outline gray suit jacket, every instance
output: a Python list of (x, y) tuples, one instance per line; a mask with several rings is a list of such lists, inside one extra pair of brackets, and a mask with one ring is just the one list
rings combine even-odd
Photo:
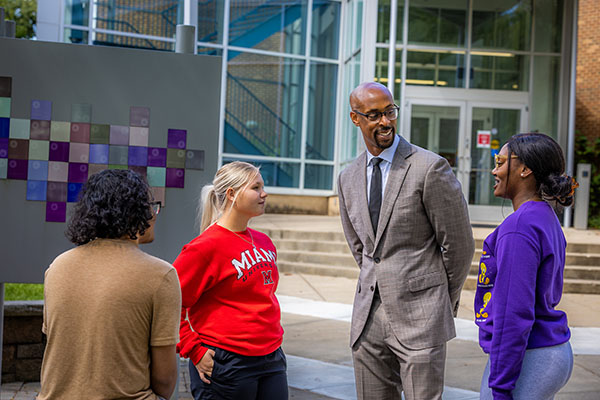
[(373, 288), (378, 285), (383, 306), (397, 339), (405, 346), (415, 349), (431, 347), (445, 343), (456, 335), (453, 318), (457, 311), (461, 289), (468, 273), (474, 252), (474, 243), (466, 203), (459, 184), (446, 160), (438, 155), (413, 145), (401, 138), (392, 162), (382, 203), (377, 232), (373, 232), (368, 209), (366, 182), (366, 151), (340, 173), (338, 185), (342, 223), (347, 241), (360, 269), (353, 310), (351, 330), (351, 347), (358, 340), (367, 320), (373, 298)]

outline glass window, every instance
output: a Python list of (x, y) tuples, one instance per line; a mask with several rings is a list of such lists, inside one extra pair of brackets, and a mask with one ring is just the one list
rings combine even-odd
[(548, 56), (534, 56), (533, 91), (531, 109), (531, 130), (541, 132), (557, 138), (557, 117), (558, 119), (559, 85), (560, 57)]
[(88, 44), (88, 32), (86, 31), (77, 30), (73, 29), (65, 28), (63, 41), (66, 43), (81, 44)]
[(377, 48), (376, 51), (375, 74), (375, 81), (387, 86), (388, 80), (388, 69), (389, 65), (388, 61), (389, 49), (387, 48)]
[(409, 11), (408, 42), (413, 44), (438, 45), (447, 45), (451, 46), (464, 47), (466, 43), (466, 34), (468, 1), (462, 0), (447, 0), (433, 5), (431, 1), (423, 0), (411, 0)]
[(340, 15), (341, 3), (329, 0), (313, 0), (312, 28), (312, 33), (311, 52), (312, 56), (327, 58), (337, 59), (338, 55), (338, 48), (340, 25)]
[[(109, 2), (96, 0), (96, 28), (102, 29), (155, 36), (169, 38), (173, 38), (176, 32), (176, 25), (182, 22), (182, 16), (179, 12), (179, 0), (138, 0), (133, 6), (128, 2)], [(99, 44), (139, 47), (157, 49), (165, 49), (161, 47), (153, 47), (149, 45), (143, 45), (143, 40), (139, 41), (114, 42), (110, 41), (117, 36), (105, 35)]]
[(410, 85), (440, 86), (449, 87), (464, 87), (464, 55), (448, 51), (408, 51), (407, 56), (407, 79), (406, 83)]
[(471, 61), (472, 74), (471, 77), (471, 88), (502, 90), (509, 90), (528, 91), (529, 56), (517, 55), (506, 53), (495, 53), (499, 56), (483, 55), (478, 55), (478, 52), (472, 52)]
[(337, 83), (337, 65), (331, 64), (311, 63), (309, 87), (309, 104), (307, 128), (306, 159), (333, 160), (333, 155), (335, 139), (335, 118)]
[[(244, 159), (243, 161), (248, 162), (260, 168), (260, 172), (266, 186), (291, 187), (299, 187), (300, 164), (298, 163), (281, 162), (277, 161), (251, 160)], [(223, 165), (239, 159), (228, 157), (223, 158)]]
[(560, 52), (561, 48), (562, 28), (562, 21), (564, 5), (562, 0), (535, 0), (535, 51), (542, 52)]
[(333, 181), (333, 166), (325, 165), (305, 164), (305, 180), (304, 187), (308, 189), (312, 189), (331, 190)]
[(223, 43), (224, 26), (223, 28), (224, 16), (224, 1), (220, 0), (200, 0), (198, 3), (198, 13), (197, 38), (199, 42), (219, 43)]
[(302, 107), (303, 103), (304, 61), (291, 59), (230, 51), (228, 60), (225, 127), (225, 152), (233, 153), (288, 157), (300, 157)]
[(472, 48), (488, 48), (530, 51), (531, 20), (532, 0), (497, 0), (493, 1), (485, 0), (473, 0), (472, 35)]
[(175, 42), (169, 42), (149, 39), (102, 33), (96, 31), (95, 39), (93, 42), (94, 45), (100, 45), (115, 46), (135, 48), (148, 49), (153, 50), (174, 51), (175, 46)]
[[(389, 43), (390, 41), (391, 8), (390, 0), (380, 0), (378, 4), (377, 33), (377, 43)], [(404, 0), (398, 0), (397, 5), (396, 38), (396, 42), (401, 43), (403, 38), (403, 26), (404, 4)]]
[(344, 40), (344, 58), (346, 59), (351, 56), (356, 50), (360, 49), (362, 36), (361, 37), (362, 31), (362, 1), (358, 1), (349, 4), (345, 17), (344, 27), (346, 40)]
[(411, 143), (427, 149), (441, 155), (448, 160), (451, 167), (456, 170), (457, 164), (459, 133), (460, 107), (423, 105), (413, 104), (411, 108), (411, 116), (410, 137)]
[(230, 11), (229, 36), (229, 45), (295, 54), (304, 54), (305, 50), (306, 35), (307, 1), (295, 1), (291, 2), (260, 0), (251, 1), (245, 0), (232, 0)]
[(90, 0), (65, 0), (65, 15), (64, 24), (69, 25), (77, 25), (88, 26), (89, 20), (89, 10)]
[(337, 134), (341, 134), (340, 147), (340, 160), (342, 164), (354, 159), (357, 154), (357, 149), (359, 130), (352, 122), (349, 116), (350, 109), (349, 102), (349, 96), (351, 92), (360, 82), (360, 53), (355, 57), (345, 64), (344, 83), (341, 102), (344, 106), (341, 118), (343, 118), (342, 130)]
[(222, 54), (222, 50), (217, 48), (212, 48), (208, 47), (198, 46), (197, 53), (198, 55), (202, 55), (221, 56)]

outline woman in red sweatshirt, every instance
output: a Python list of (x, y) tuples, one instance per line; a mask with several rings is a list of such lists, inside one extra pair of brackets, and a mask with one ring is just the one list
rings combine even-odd
[(276, 262), (276, 249), (267, 235), (247, 227), (249, 219), (264, 214), (266, 194), (263, 180), (257, 167), (244, 162), (232, 162), (219, 168), (212, 185), (204, 186), (202, 196), (203, 202), (200, 235), (184, 246), (174, 264), (179, 276), (182, 293), (182, 309), (178, 353), (190, 359), (191, 390), (195, 399), (264, 399), (275, 400), (288, 398), (286, 359), (281, 347), (283, 331), (280, 322), (280, 308), (275, 293), (279, 277)]

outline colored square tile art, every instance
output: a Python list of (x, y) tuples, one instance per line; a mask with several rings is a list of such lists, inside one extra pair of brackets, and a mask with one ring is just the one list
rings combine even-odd
[(47, 182), (45, 181), (28, 180), (27, 184), (27, 188), (26, 199), (32, 201), (46, 201), (47, 189)]
[(89, 143), (90, 141), (90, 123), (83, 123), (75, 122), (70, 124), (70, 142)]
[(108, 167), (108, 169), (114, 169), (127, 170), (128, 168), (128, 166), (127, 165), (113, 164), (109, 164)]
[(46, 100), (31, 100), (31, 119), (44, 120), (50, 121), (51, 117), (52, 103)]
[(124, 165), (128, 164), (128, 146), (123, 146), (109, 145), (109, 164)]
[(7, 179), (24, 180), (28, 179), (27, 178), (28, 164), (28, 160), (14, 159), (8, 159), (7, 175)]
[(166, 168), (160, 167), (147, 167), (147, 179), (150, 186), (160, 187), (164, 187), (166, 182)]
[[(12, 118), (10, 122), (10, 133), (8, 137), (18, 139), (30, 139), (30, 121), (25, 119)], [(45, 122), (49, 124), (46, 120)]]
[(53, 141), (69, 142), (70, 138), (70, 122), (58, 121), (51, 121), (50, 130), (50, 140)]
[(90, 145), (86, 143), (70, 143), (69, 154), (69, 162), (86, 163), (89, 161)]
[(129, 165), (129, 169), (137, 173), (147, 179), (147, 167), (143, 166)]
[(180, 188), (184, 188), (185, 176), (185, 170), (177, 168), (167, 168), (166, 173), (166, 182), (165, 186), (167, 187)]
[(66, 222), (66, 203), (62, 202), (46, 202), (46, 222)]
[(56, 182), (68, 182), (68, 162), (60, 162), (50, 161), (48, 169), (48, 180)]
[(150, 109), (146, 107), (130, 106), (130, 126), (141, 127), (149, 127), (150, 113)]
[(88, 178), (88, 163), (69, 163), (68, 182), (79, 183), (85, 183)]
[(0, 159), (0, 179), (5, 179), (7, 178), (8, 160), (9, 159)]
[(32, 120), (31, 121), (27, 120), (20, 120), (28, 123), (30, 129), (29, 138), (37, 140), (50, 140), (50, 121)]
[(69, 183), (68, 186), (67, 198), (67, 202), (77, 202), (79, 199), (79, 195), (83, 187), (83, 183)]
[(130, 138), (129, 145), (134, 146), (148, 147), (149, 132), (149, 129), (144, 127), (130, 127)]
[(148, 150), (146, 147), (130, 146), (128, 149), (128, 164), (135, 166), (146, 166), (148, 159), (147, 154), (148, 156)]
[(50, 142), (49, 155), (49, 161), (54, 161), (69, 162), (69, 148), (70, 142)]
[(27, 160), (29, 152), (29, 141), (21, 139), (9, 139), (8, 154), (8, 158), (11, 159)]
[(108, 164), (88, 164), (88, 177), (98, 172), (108, 169)]
[(108, 164), (109, 158), (109, 144), (90, 144), (89, 162), (95, 164)]
[(9, 118), (10, 118), (11, 104), (11, 98), (5, 97), (0, 97), (0, 117)]
[(186, 154), (185, 167), (187, 169), (204, 170), (204, 150), (186, 150)]
[(167, 151), (167, 168), (184, 168), (185, 166), (186, 154), (185, 150), (169, 148)]
[(84, 123), (91, 123), (92, 108), (90, 104), (71, 104), (71, 122)]
[(186, 141), (187, 131), (185, 130), (172, 129), (168, 129), (168, 141), (167, 148), (186, 149)]
[(148, 148), (148, 166), (161, 167), (165, 167), (166, 165), (167, 153), (167, 149), (163, 148)]
[(110, 135), (110, 125), (100, 124), (92, 124), (90, 131), (90, 143), (97, 144), (108, 144)]
[(63, 202), (67, 202), (67, 188), (68, 186), (66, 182), (55, 182), (49, 181), (47, 187), (47, 201)]
[(11, 96), (12, 90), (11, 92), (12, 84), (12, 77), (10, 77), (0, 76), (0, 96), (3, 97), (11, 97)]
[(110, 132), (109, 143), (112, 145), (129, 145), (129, 126), (110, 125)]
[(0, 117), (0, 138), (7, 138), (9, 137), (10, 129), (10, 119), (8, 118), (4, 118)]
[(9, 157), (8, 156), (8, 153), (9, 139), (5, 138), (0, 138), (0, 159)]
[(29, 140), (29, 160), (42, 160), (49, 161), (49, 152), (50, 142), (43, 140)]
[(48, 161), (34, 160), (29, 159), (28, 162), (28, 175), (27, 179), (37, 181), (48, 181), (48, 171), (49, 165)]

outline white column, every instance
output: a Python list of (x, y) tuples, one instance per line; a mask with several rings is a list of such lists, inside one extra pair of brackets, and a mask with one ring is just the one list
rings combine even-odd
[(63, 9), (63, 0), (44, 0), (38, 1), (37, 10), (36, 37), (38, 40), (56, 42), (60, 41), (61, 17), (61, 13)]

